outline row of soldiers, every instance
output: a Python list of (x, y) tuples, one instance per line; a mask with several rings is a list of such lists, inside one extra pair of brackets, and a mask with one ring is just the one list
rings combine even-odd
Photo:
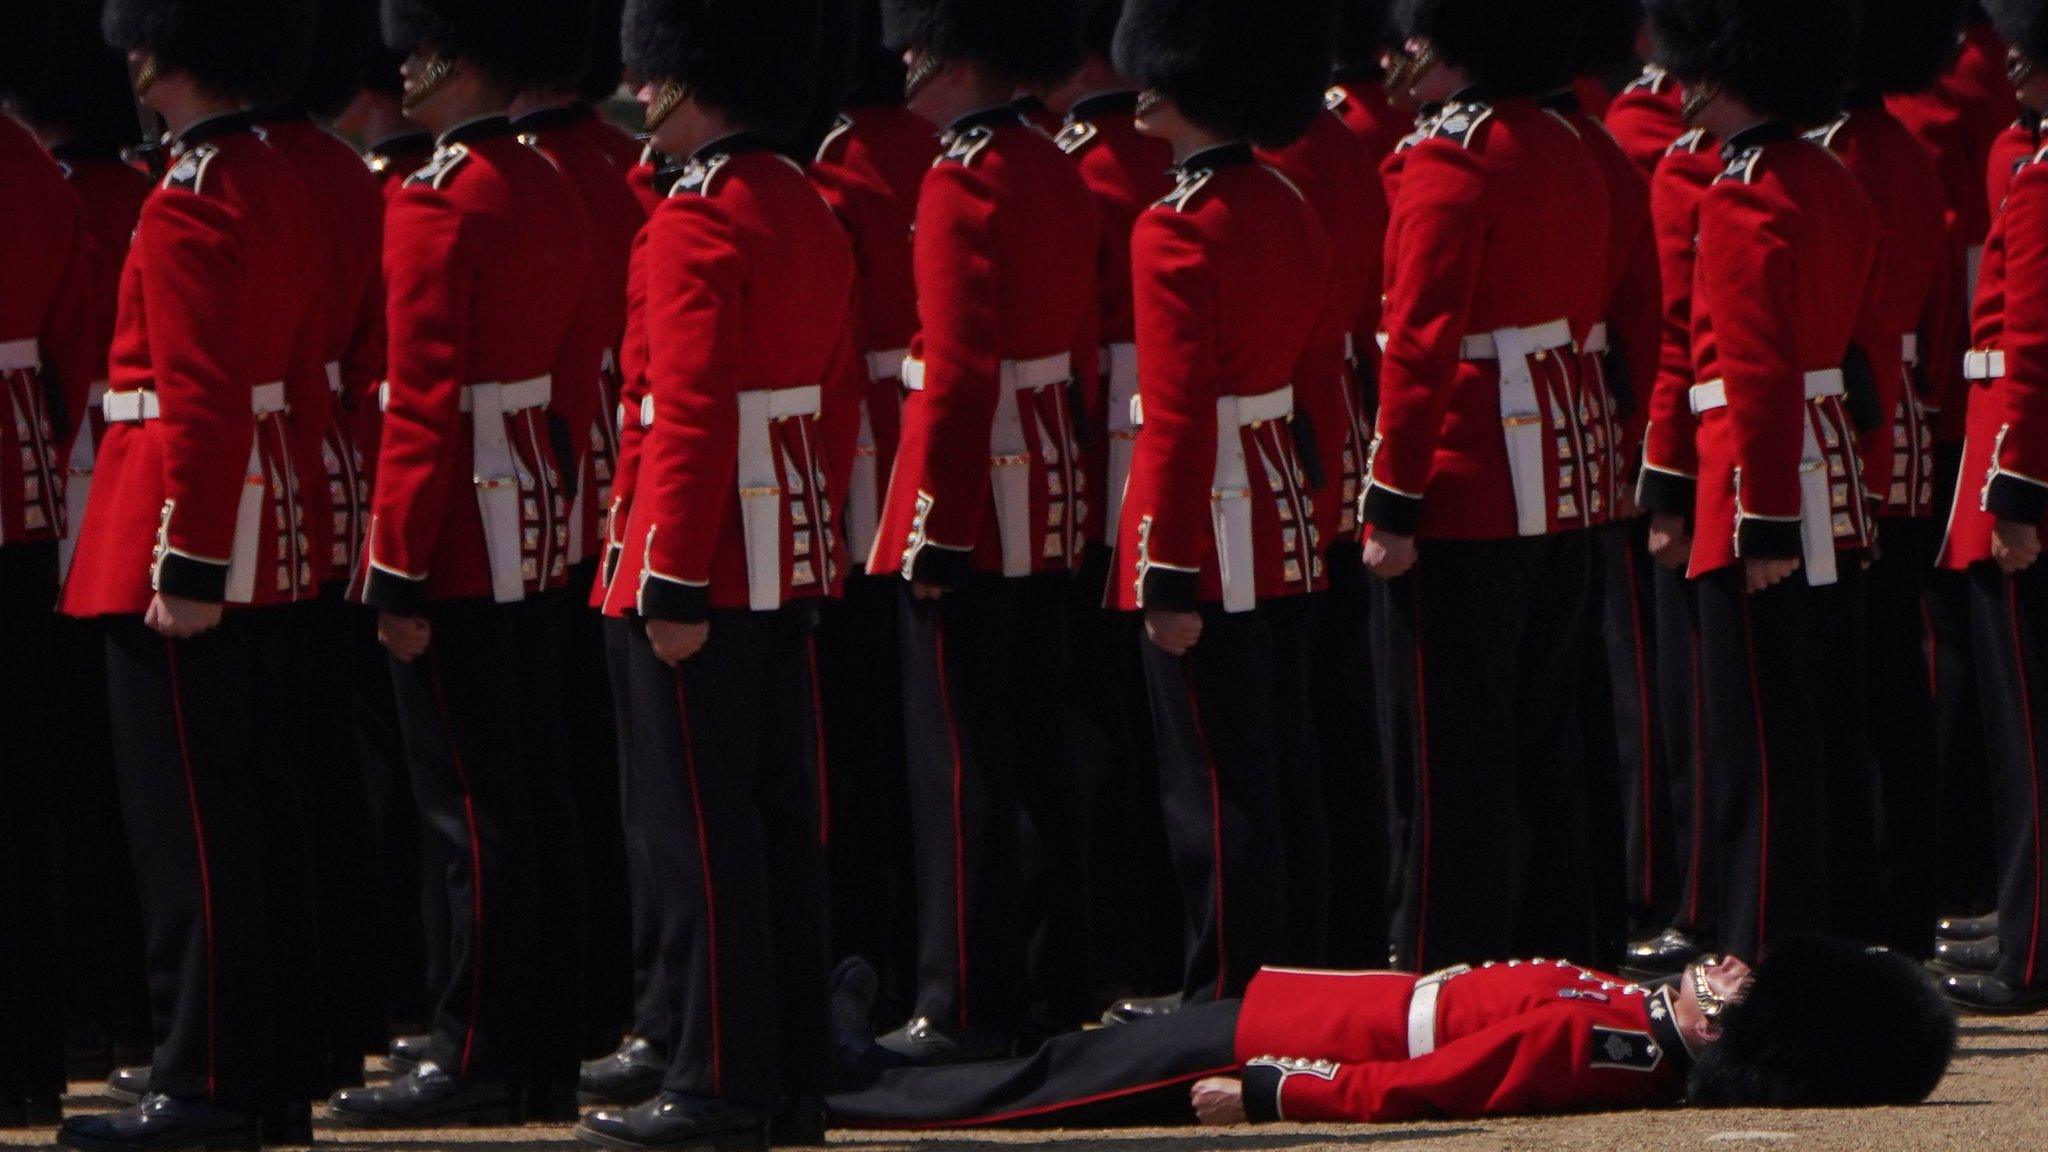
[[(623, 13), (572, 0), (73, 0), (22, 7), (0, 81), (10, 263), (24, 272), (0, 299), (5, 580), (10, 658), (9, 924), (47, 924), (50, 810), (109, 908), (132, 860), (140, 931), (90, 924), (112, 953), (146, 939), (149, 1065), (115, 1074), (137, 1107), (65, 1125), (71, 1147), (244, 1146), (306, 1139), (315, 1095), (342, 1124), (565, 1119), (599, 1102), (578, 1132), (607, 1147), (749, 1146), (814, 1138), (827, 1068), (825, 968), (836, 953), (880, 962), (888, 1060), (926, 1064), (1001, 1055), (1101, 1013), (1116, 1024), (1238, 995), (1261, 965), (1435, 968), (1521, 952), (1671, 971), (1711, 948), (1756, 961), (1790, 935), (1824, 928), (1946, 964), (1952, 997), (1994, 1011), (2041, 1004), (2038, 787), (2040, 422), (2027, 381), (2028, 201), (2048, 18), (2038, 0), (1916, 0), (1432, 0), (1254, 5), (1234, 0), (631, 0)], [(0, 1119), (53, 1120), (62, 1054), (44, 929), (10, 932)], [(153, 186), (112, 150), (136, 106), (168, 128), (168, 169)], [(378, 985), (416, 939), (433, 1003), (408, 1022)], [(645, 152), (592, 111), (625, 73), (646, 110)], [(393, 1020), (429, 1026), (393, 1046), (403, 1077), (358, 1086)], [(1939, 880), (1995, 854), (1999, 883)], [(389, 928), (414, 888), (426, 930)], [(105, 850), (116, 793), (126, 853)], [(366, 141), (368, 165), (318, 121)]]

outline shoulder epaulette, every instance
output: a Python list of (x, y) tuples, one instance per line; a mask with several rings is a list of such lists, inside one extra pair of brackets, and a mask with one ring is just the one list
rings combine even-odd
[(1758, 162), (1763, 154), (1763, 149), (1759, 146), (1752, 145), (1728, 157), (1727, 164), (1723, 171), (1716, 179), (1716, 183), (1733, 180), (1746, 184), (1753, 183)]
[(718, 153), (706, 160), (693, 159), (686, 164), (682, 173), (668, 193), (671, 198), (689, 195), (702, 196), (711, 195), (718, 174), (731, 158), (730, 154)]
[(1085, 147), (1099, 135), (1099, 127), (1091, 120), (1080, 120), (1065, 125), (1053, 138), (1056, 145), (1065, 153), (1073, 155)]
[(438, 148), (428, 164), (416, 171), (405, 180), (405, 187), (429, 186), (438, 190), (444, 186), (448, 178), (465, 164), (471, 155), (466, 145), (458, 143)]
[(184, 153), (165, 176), (162, 187), (196, 193), (200, 191), (209, 165), (220, 152), (214, 144), (201, 144)]
[(1494, 114), (1489, 103), (1454, 101), (1447, 104), (1438, 115), (1419, 129), (1427, 139), (1449, 139), (1457, 141), (1462, 147), (1471, 148), (1481, 126)]
[(65, 180), (69, 181), (75, 178), (75, 170), (69, 162), (61, 160), (57, 160), (56, 165)]
[(1850, 114), (1845, 112), (1834, 120), (1809, 130), (1803, 134), (1804, 139), (1826, 148), (1832, 149), (1834, 139), (1841, 129), (1850, 120)]
[(1649, 65), (1623, 89), (1623, 93), (1641, 92), (1651, 95), (1661, 95), (1669, 81), (1668, 74), (1664, 69), (1655, 65)]
[(1349, 98), (1347, 93), (1343, 87), (1333, 85), (1327, 89), (1324, 95), (1324, 105), (1327, 110), (1335, 111), (1343, 107)]
[(1184, 212), (1195, 197), (1214, 175), (1214, 169), (1204, 167), (1181, 172), (1176, 186), (1172, 192), (1153, 204), (1154, 208), (1169, 208), (1177, 212)]
[(854, 122), (849, 115), (842, 113), (836, 117), (833, 125), (821, 140), (814, 162), (825, 162), (828, 154), (838, 142), (844, 139), (854, 126)]
[(934, 167), (955, 163), (969, 168), (994, 137), (993, 130), (985, 126), (978, 126), (959, 133), (948, 133), (944, 139), (945, 149), (934, 162)]
[(1700, 128), (1693, 128), (1680, 135), (1665, 151), (1665, 155), (1677, 155), (1696, 154), (1704, 148), (1707, 137), (1705, 130)]

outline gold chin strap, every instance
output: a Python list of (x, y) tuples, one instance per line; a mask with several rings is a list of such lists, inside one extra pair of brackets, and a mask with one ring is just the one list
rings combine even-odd
[(157, 57), (152, 53), (147, 55), (141, 60), (132, 83), (134, 92), (137, 97), (144, 96), (155, 84), (160, 77), (160, 67)]
[(413, 76), (406, 80), (401, 97), (402, 110), (409, 111), (419, 106), (455, 73), (455, 64), (453, 60), (435, 53), (421, 61), (416, 57), (419, 67)]
[(944, 65), (944, 61), (937, 55), (927, 51), (920, 54), (912, 64), (906, 76), (904, 87), (905, 101), (911, 99), (937, 75)]
[(1689, 124), (1721, 95), (1721, 88), (1717, 83), (1703, 82), (1686, 85), (1680, 111), (1682, 119)]
[(650, 132), (656, 129), (670, 117), (689, 95), (689, 89), (678, 81), (671, 80), (664, 83), (648, 106), (645, 115), (645, 127)]
[[(1420, 51), (1412, 56), (1403, 53), (1400, 58), (1403, 63), (1397, 66), (1400, 72), (1398, 80), (1400, 87), (1411, 92), (1437, 66), (1439, 59), (1434, 45), (1424, 44)], [(1391, 82), (1388, 88), (1394, 88)]]
[(1692, 964), (1690, 971), (1692, 988), (1695, 999), (1703, 1016), (1710, 1020), (1718, 1018), (1727, 1007), (1728, 1001), (1714, 994), (1708, 983), (1706, 973), (1707, 959)]
[(2017, 49), (2011, 49), (2008, 53), (2005, 68), (2006, 76), (2011, 86), (2017, 90), (2033, 78), (2037, 68), (2035, 62)]
[(1140, 93), (1134, 112), (1135, 117), (1142, 119), (1162, 105), (1167, 99), (1165, 94), (1156, 89), (1147, 89)]

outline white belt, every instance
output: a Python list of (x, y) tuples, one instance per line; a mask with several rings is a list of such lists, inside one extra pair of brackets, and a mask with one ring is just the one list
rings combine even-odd
[(0, 372), (38, 369), (41, 365), (38, 340), (32, 338), (0, 342)]
[[(1072, 375), (1070, 354), (1062, 354), (1030, 360), (1003, 360), (1000, 365), (1001, 384), (1006, 392), (1037, 389), (1071, 381)], [(900, 378), (905, 388), (912, 391), (922, 391), (925, 386), (925, 362), (915, 358), (905, 358), (901, 365)]]
[(1585, 340), (1581, 346), (1581, 351), (1588, 355), (1603, 355), (1610, 349), (1610, 336), (1608, 323), (1602, 321), (1592, 325)]
[[(1800, 466), (1802, 551), (1808, 583), (1813, 586), (1831, 585), (1838, 580), (1827, 464), (1814, 430), (1812, 413), (1802, 413), (1804, 441)], [(1844, 375), (1839, 369), (1824, 369), (1804, 374), (1804, 396), (1809, 401), (1845, 394)], [(1692, 387), (1689, 398), (1695, 416), (1727, 405), (1725, 381), (1717, 379)]]
[(1419, 979), (1413, 987), (1407, 1017), (1408, 1054), (1411, 1059), (1428, 1055), (1435, 1050), (1437, 1039), (1437, 1009), (1442, 986), (1451, 978), (1469, 971), (1469, 965), (1462, 965), (1432, 973)]
[[(744, 391), (738, 394), (738, 458), (737, 481), (749, 582), (749, 605), (753, 610), (770, 611), (782, 605), (781, 521), (785, 494), (772, 434), (773, 423), (799, 416), (817, 417), (821, 410), (822, 389), (816, 385)], [(816, 482), (816, 476), (797, 469), (792, 462), (786, 470), (792, 494), (803, 495), (803, 484)]]
[(339, 396), (343, 390), (342, 364), (338, 361), (327, 361), (324, 366), (329, 390), (332, 395)]
[(1107, 393), (1106, 421), (1108, 466), (1105, 517), (1106, 538), (1114, 541), (1120, 525), (1123, 497), (1131, 470), (1135, 444), (1135, 435), (1142, 413), (1137, 409), (1138, 386), (1137, 348), (1134, 343), (1116, 343), (1104, 347), (1103, 356)]
[(866, 354), (866, 366), (871, 381), (880, 381), (901, 378), (908, 355), (908, 349), (898, 349), (870, 352)]
[(1573, 344), (1568, 321), (1562, 319), (1526, 328), (1508, 328), (1465, 336), (1461, 344), (1461, 357), (1466, 360), (1497, 360), (1499, 364), (1500, 416), (1515, 500), (1518, 533), (1523, 536), (1543, 535), (1548, 529), (1551, 508), (1545, 479), (1544, 444), (1548, 433), (1528, 358), (1542, 351), (1563, 349)]
[(1344, 357), (1347, 362), (1356, 362), (1356, 346), (1355, 335), (1347, 331), (1344, 336)]
[(1211, 491), (1211, 512), (1226, 613), (1250, 612), (1256, 605), (1256, 555), (1252, 534), (1253, 520), (1249, 470), (1241, 428), (1289, 417), (1293, 410), (1293, 388), (1288, 386), (1268, 393), (1250, 396), (1223, 396), (1217, 402), (1217, 452)]
[(848, 555), (868, 555), (878, 528), (882, 481), (879, 471), (878, 450), (870, 408), (875, 401), (870, 395), (859, 406), (859, 423), (855, 453), (849, 478), (849, 489), (846, 500), (846, 525)]
[(1901, 336), (1901, 358), (1903, 363), (1916, 366), (1920, 363), (1919, 338), (1916, 333), (1906, 333)]
[(522, 568), (522, 491), (525, 471), (513, 451), (504, 418), (547, 405), (551, 397), (551, 377), (546, 375), (512, 383), (483, 382), (464, 386), (461, 393), (461, 411), (472, 414), (473, 477), (491, 574), (494, 601), (502, 604), (524, 600), (525, 584)]
[[(995, 500), (1004, 576), (1023, 576), (1032, 573), (1037, 552), (1030, 512), (1031, 458), (1017, 393), (1064, 384), (1072, 379), (1071, 355), (1064, 353), (1031, 360), (1003, 360), (1000, 365), (1000, 390), (990, 432), (991, 487)], [(911, 357), (902, 364), (902, 381), (906, 390), (921, 391), (925, 385), (925, 362)]]
[(1963, 375), (1966, 380), (1978, 381), (2002, 378), (2006, 375), (2006, 356), (2004, 350), (1973, 350), (1965, 354), (1963, 364)]
[[(465, 414), (479, 411), (478, 395), (489, 393), (495, 397), (487, 406), (501, 414), (510, 414), (548, 405), (553, 397), (551, 376), (543, 376), (505, 384), (485, 382), (463, 386), (458, 409)], [(379, 384), (378, 403), (380, 411), (389, 410), (390, 384), (388, 380)]]
[[(1805, 399), (1811, 400), (1843, 395), (1845, 388), (1843, 373), (1838, 369), (1826, 369), (1806, 373), (1803, 379)], [(1725, 407), (1727, 403), (1725, 379), (1715, 379), (1693, 386), (1689, 391), (1689, 403), (1694, 416)]]
[[(161, 415), (160, 399), (154, 390), (133, 390), (119, 392), (107, 391), (101, 397), (102, 414), (111, 423), (136, 423), (159, 419)], [(287, 408), (283, 382), (273, 382), (256, 386), (252, 391), (252, 411), (257, 417), (282, 412)]]

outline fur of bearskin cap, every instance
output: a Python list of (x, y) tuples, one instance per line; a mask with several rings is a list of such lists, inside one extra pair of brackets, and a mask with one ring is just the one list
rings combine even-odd
[(942, 60), (974, 61), (1004, 79), (1023, 85), (1050, 85), (1071, 76), (1081, 61), (1079, 0), (882, 0), (884, 44), (899, 51), (912, 49), (933, 54)]
[(396, 92), (400, 88), (399, 60), (382, 43), (377, 0), (319, 0), (319, 26), (311, 59), (298, 89), (271, 110), (283, 112), (302, 112), (328, 118), (338, 114), (357, 93), (365, 89)]
[(1271, 147), (1285, 146), (1302, 136), (1321, 109), (1333, 58), (1335, 12), (1329, 0), (1298, 0), (1282, 5), (1253, 0), (1129, 0), (1117, 33), (1115, 59), (1119, 71), (1133, 81), (1171, 97), (1183, 115), (1214, 132)]
[(1395, 23), (1402, 37), (1418, 37), (1431, 42), (1442, 60), (1463, 70), (1491, 98), (1539, 95), (1563, 87), (1573, 78), (1574, 62), (1586, 18), (1586, 0), (1396, 0)]
[(1081, 15), (1080, 32), (1083, 55), (1108, 59), (1112, 56), (1116, 31), (1124, 8), (1124, 0), (1081, 0)]
[(42, 72), (42, 61), (36, 59), (49, 35), (45, 28), (47, 16), (38, 0), (0, 0), (0, 97), (9, 96), (29, 81), (32, 74)]
[(42, 60), (24, 61), (7, 71), (11, 97), (26, 121), (40, 128), (64, 128), (76, 141), (99, 144), (125, 143), (136, 138), (140, 128), (123, 55), (109, 47), (100, 31), (100, 0), (43, 0), (33, 6), (40, 11), (41, 30), (10, 23), (6, 31), (41, 52)]
[(306, 68), (318, 19), (314, 0), (107, 0), (100, 27), (107, 43), (123, 51), (142, 49), (154, 55), (163, 71), (183, 71), (212, 92), (262, 103), (279, 99), (299, 83)]
[(1759, 968), (1745, 1000), (1728, 1006), (1719, 1018), (1722, 1036), (1699, 1057), (1690, 1076), (1689, 1097), (1696, 1104), (1737, 1107), (1801, 1107), (1904, 1105), (1922, 1102), (1942, 1080), (1956, 1048), (1957, 1027), (1954, 1011), (1915, 963), (1900, 954), (1832, 938), (1806, 937), (1780, 945)]
[(1850, 81), (1863, 7), (1858, 0), (1650, 0), (1646, 3), (1659, 63), (1684, 83), (1713, 82), (1760, 114), (1802, 125), (1818, 123), (1837, 114)]
[(597, 0), (594, 20), (595, 30), (585, 67), (574, 88), (584, 101), (594, 104), (611, 98), (621, 86), (624, 70), (620, 41), (624, 5), (623, 0)]
[(906, 71), (901, 52), (892, 50), (884, 44), (880, 0), (852, 0), (853, 37), (851, 73), (845, 103), (849, 107), (900, 105), (903, 100)]
[(2001, 39), (2036, 63), (2048, 62), (2048, 6), (2037, 0), (1983, 0), (1983, 9)]
[(553, 25), (551, 6), (558, 0), (383, 0), (382, 24), (385, 43), (393, 50), (409, 53), (429, 44), (441, 56), (464, 59), (500, 84), (516, 90), (525, 88), (542, 69), (538, 58), (554, 51), (557, 46), (546, 43), (547, 29)]
[(598, 11), (594, 0), (519, 0), (521, 4), (532, 5), (533, 17), (528, 30), (538, 38), (532, 52), (527, 87), (553, 93), (575, 93), (582, 84), (592, 56), (592, 46), (598, 33)]
[(1956, 56), (1959, 35), (1970, 5), (1969, 0), (1865, 0), (1862, 27), (1855, 60), (1853, 83), (1856, 87), (1880, 94), (1900, 94), (1922, 91), (1934, 84)]
[(1339, 0), (1335, 37), (1335, 63), (1340, 71), (1375, 71), (1379, 68), (1381, 52), (1398, 42), (1399, 38), (1394, 32), (1388, 0)]
[(1636, 56), (1636, 37), (1644, 19), (1643, 0), (1587, 0), (1586, 24), (1575, 59), (1576, 73), (1581, 76), (1594, 76), (1639, 68), (1641, 63)]
[(687, 87), (694, 96), (747, 126), (780, 135), (795, 134), (812, 109), (821, 50), (821, 0), (628, 0), (624, 15), (622, 42), (627, 67), (644, 81), (674, 81)]

